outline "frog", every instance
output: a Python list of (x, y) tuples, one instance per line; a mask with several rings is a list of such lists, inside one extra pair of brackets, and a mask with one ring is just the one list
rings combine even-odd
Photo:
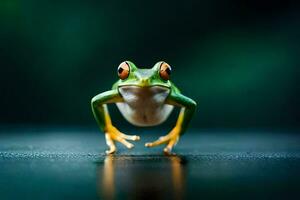
[(163, 152), (168, 155), (174, 154), (172, 150), (179, 140), (179, 139), (186, 131), (195, 112), (197, 103), (192, 99), (182, 94), (181, 92), (170, 79), (172, 71), (171, 65), (164, 61), (159, 61), (151, 68), (137, 67), (132, 61), (124, 61), (117, 67), (117, 74), (119, 79), (115, 82), (110, 90), (101, 93), (95, 96), (91, 100), (91, 107), (93, 115), (100, 129), (104, 133), (107, 146), (106, 154), (113, 154), (117, 151), (116, 142), (123, 143), (129, 150), (135, 146), (130, 141), (135, 141), (140, 140), (140, 136), (136, 135), (126, 135), (113, 125), (108, 108), (108, 104), (115, 104), (122, 115), (130, 124), (139, 127), (149, 127), (156, 126), (166, 121), (175, 107), (180, 109), (176, 123), (169, 133), (152, 142), (145, 143), (145, 147), (153, 147), (165, 144)]

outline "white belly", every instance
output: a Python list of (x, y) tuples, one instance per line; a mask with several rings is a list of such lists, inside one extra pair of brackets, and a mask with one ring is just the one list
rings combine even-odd
[(174, 106), (165, 104), (165, 101), (170, 91), (168, 88), (161, 87), (159, 86), (155, 86), (144, 88), (136, 86), (123, 86), (118, 89), (124, 100), (124, 102), (120, 103), (116, 103), (118, 108), (126, 120), (132, 124), (138, 126), (152, 126), (157, 125), (165, 121), (170, 114)]

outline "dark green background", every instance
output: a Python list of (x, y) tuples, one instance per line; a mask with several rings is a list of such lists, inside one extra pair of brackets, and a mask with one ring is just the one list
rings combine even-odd
[[(198, 107), (192, 126), (203, 128), (299, 128), (299, 83), (300, 10), (295, 1), (242, 1), (238, 0), (224, 1), (213, 0), (205, 1), (164, 2), (160, 1), (74, 1), (0, 0), (0, 107), (0, 124), (59, 125), (96, 125), (90, 111), (90, 99), (98, 93), (108, 90), (117, 79), (116, 68), (122, 60), (131, 60), (138, 66), (152, 67), (158, 60), (166, 60), (173, 68), (173, 82), (188, 96), (197, 101)], [(113, 120), (117, 123), (125, 122), (113, 107)]]

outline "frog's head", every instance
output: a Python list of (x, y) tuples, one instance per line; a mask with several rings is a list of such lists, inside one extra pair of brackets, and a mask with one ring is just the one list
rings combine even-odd
[(135, 66), (135, 64), (129, 61), (125, 61), (120, 64), (117, 71), (120, 79), (118, 82), (118, 87), (125, 86), (131, 86), (146, 87), (159, 86), (169, 88), (171, 87), (171, 82), (169, 81), (171, 73), (171, 69), (170, 65), (163, 61), (158, 62), (150, 69), (141, 69)]

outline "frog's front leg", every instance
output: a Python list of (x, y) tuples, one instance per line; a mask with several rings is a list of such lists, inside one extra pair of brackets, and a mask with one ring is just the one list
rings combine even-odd
[(161, 137), (157, 140), (153, 142), (147, 143), (144, 145), (147, 147), (152, 147), (166, 143), (167, 145), (164, 149), (164, 153), (167, 154), (171, 154), (171, 151), (173, 147), (178, 141), (180, 137), (185, 131), (195, 111), (196, 106), (196, 102), (189, 98), (179, 93), (172, 92), (166, 101), (166, 104), (168, 104), (181, 107), (180, 113), (176, 123), (176, 126), (165, 136)]
[(134, 145), (128, 142), (127, 140), (131, 140), (135, 141), (140, 139), (140, 137), (135, 135), (126, 135), (120, 132), (117, 128), (112, 125), (111, 119), (109, 114), (108, 109), (106, 104), (111, 103), (121, 102), (123, 101), (117, 90), (113, 90), (105, 92), (99, 94), (92, 98), (91, 103), (92, 111), (97, 122), (101, 130), (105, 133), (105, 137), (107, 145), (109, 146), (109, 150), (106, 151), (107, 155), (115, 152), (116, 150), (115, 141), (117, 141), (123, 144), (128, 148), (132, 148)]

